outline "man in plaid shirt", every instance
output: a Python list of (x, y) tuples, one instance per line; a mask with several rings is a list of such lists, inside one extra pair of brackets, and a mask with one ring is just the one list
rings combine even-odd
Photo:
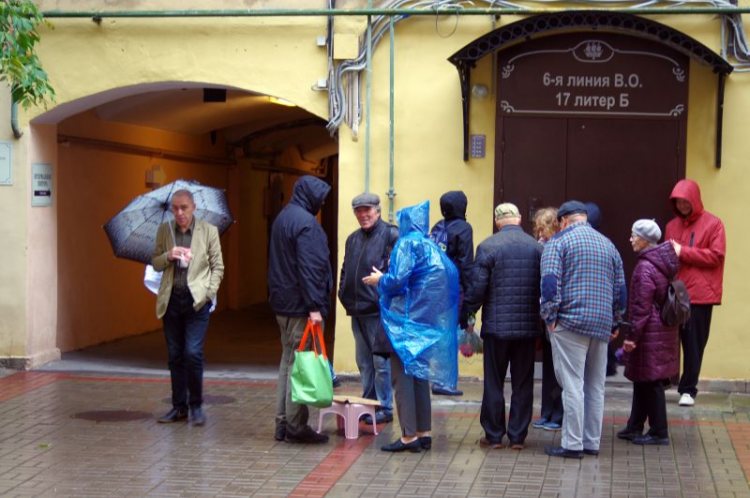
[(541, 315), (547, 327), (551, 341), (555, 374), (563, 390), (564, 414), (561, 447), (546, 447), (547, 455), (580, 459), (585, 454), (598, 456), (604, 407), (604, 393), (608, 342), (615, 339), (619, 332), (618, 327), (626, 307), (626, 289), (621, 257), (611, 241), (588, 225), (586, 206), (578, 201), (567, 201), (558, 209), (561, 231), (546, 244), (541, 261)]

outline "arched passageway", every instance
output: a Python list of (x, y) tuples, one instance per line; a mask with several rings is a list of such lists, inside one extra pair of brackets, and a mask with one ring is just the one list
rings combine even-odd
[[(155, 319), (155, 297), (143, 286), (144, 264), (115, 258), (102, 225), (135, 197), (182, 177), (224, 189), (236, 222), (221, 238), (226, 271), (208, 334), (206, 348), (207, 370), (236, 371), (251, 368), (275, 372), (280, 354), (277, 326), (266, 304), (267, 244), (271, 221), (289, 199), (294, 182), (303, 174), (314, 174), (334, 183), (338, 148), (325, 129), (325, 121), (285, 100), (238, 89), (191, 83), (162, 83), (115, 90), (61, 106), (34, 120), (31, 125), (55, 124), (57, 194), (57, 320), (56, 343), (63, 355), (63, 366), (53, 364), (48, 367), (85, 369), (87, 361), (115, 370), (166, 368), (166, 355), (160, 321)], [(326, 203), (321, 220), (335, 249), (336, 201)]]

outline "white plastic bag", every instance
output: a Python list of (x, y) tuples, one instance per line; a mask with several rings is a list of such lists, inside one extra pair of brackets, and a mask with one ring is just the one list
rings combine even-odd
[[(144, 284), (146, 288), (157, 296), (159, 289), (163, 272), (158, 272), (150, 265), (146, 265), (144, 277)], [(217, 303), (217, 296), (214, 296), (212, 300), (212, 305), (209, 312), (213, 312), (215, 310)]]

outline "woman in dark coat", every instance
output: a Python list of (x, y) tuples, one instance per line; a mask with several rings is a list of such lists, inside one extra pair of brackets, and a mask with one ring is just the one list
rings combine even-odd
[[(662, 233), (654, 220), (639, 220), (634, 223), (630, 240), (634, 251), (639, 255), (631, 280), (629, 296), (629, 317), (631, 329), (622, 346), (628, 354), (626, 362), (625, 376), (634, 383), (631, 414), (626, 427), (616, 435), (639, 445), (669, 445), (669, 438), (664, 387), (668, 379), (679, 372), (679, 336), (677, 327), (671, 327), (662, 322), (659, 308), (666, 298), (669, 282), (676, 276), (679, 266), (679, 259), (669, 242), (657, 245)], [(644, 425), (648, 418), (649, 430), (644, 436)]]

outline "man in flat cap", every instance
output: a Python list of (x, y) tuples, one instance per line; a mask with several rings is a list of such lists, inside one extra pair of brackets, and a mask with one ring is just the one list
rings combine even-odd
[(626, 306), (626, 292), (622, 260), (611, 241), (591, 227), (587, 220), (587, 208), (582, 202), (569, 201), (559, 206), (558, 215), (561, 231), (550, 239), (544, 249), (541, 264), (541, 315), (549, 332), (556, 376), (563, 389), (563, 404), (565, 413), (562, 430), (561, 446), (545, 448), (547, 455), (569, 458), (583, 458), (583, 454), (598, 455), (600, 443), (604, 405), (604, 392), (608, 342), (617, 337), (619, 324)]
[(344, 259), (339, 280), (339, 298), (347, 313), (351, 317), (355, 344), (356, 361), (360, 372), (363, 388), (363, 397), (378, 400), (381, 406), (376, 415), (376, 423), (392, 422), (393, 412), (390, 361), (391, 344), (381, 324), (378, 287), (366, 285), (361, 279), (370, 275), (374, 267), (385, 273), (388, 268), (390, 254), (398, 238), (398, 228), (380, 219), (380, 197), (371, 193), (363, 193), (353, 198), (352, 205), (354, 214), (360, 226), (346, 239)]
[[(511, 449), (523, 449), (533, 411), (534, 365), (536, 340), (541, 337), (539, 318), (541, 245), (521, 228), (521, 216), (517, 207), (510, 203), (502, 203), (495, 208), (495, 224), (499, 231), (481, 243), (477, 249), (473, 276), (467, 287), (461, 315), (462, 325), (466, 325), (466, 316), (482, 307), (482, 338), (484, 342), (484, 386), (480, 418), (485, 434), (479, 441), (481, 446), (496, 449), (503, 448), (502, 438), (507, 435)], [(506, 429), (504, 381), (510, 366), (512, 390), (510, 414)]]

